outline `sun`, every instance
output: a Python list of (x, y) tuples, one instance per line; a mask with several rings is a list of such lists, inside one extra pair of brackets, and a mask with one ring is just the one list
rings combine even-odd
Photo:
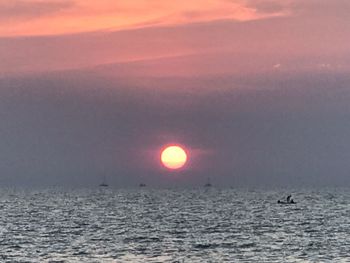
[(184, 149), (179, 146), (175, 145), (174, 145), (166, 147), (162, 152), (161, 155), (161, 161), (164, 166), (170, 169), (179, 169), (183, 167), (186, 164), (187, 160), (187, 154)]

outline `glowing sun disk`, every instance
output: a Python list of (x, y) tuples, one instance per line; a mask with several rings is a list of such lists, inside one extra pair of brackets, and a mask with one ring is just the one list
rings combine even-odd
[(163, 150), (161, 154), (161, 161), (164, 166), (170, 169), (178, 169), (184, 166), (187, 160), (187, 155), (185, 151), (181, 147), (177, 146), (173, 145), (175, 146), (170, 146)]

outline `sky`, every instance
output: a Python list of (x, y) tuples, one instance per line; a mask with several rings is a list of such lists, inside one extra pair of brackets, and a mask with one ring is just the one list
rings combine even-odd
[[(350, 25), (349, 20), (350, 2), (346, 0), (284, 0), (190, 0), (186, 1), (134, 0), (123, 1), (101, 0), (0, 0), (0, 181), (1, 185), (42, 186), (96, 186), (105, 177), (114, 188), (136, 186), (141, 182), (153, 186), (202, 186), (209, 176), (215, 186), (330, 186), (350, 185), (350, 155), (350, 76)], [(160, 164), (159, 158), (162, 147), (172, 143), (183, 145), (189, 153), (189, 163), (179, 171), (169, 171)]]

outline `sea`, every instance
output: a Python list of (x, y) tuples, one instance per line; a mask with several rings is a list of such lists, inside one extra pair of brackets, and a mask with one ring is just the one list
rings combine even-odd
[[(212, 187), (192, 189), (154, 189), (143, 187), (132, 189), (98, 188), (94, 189), (51, 189), (39, 190), (5, 189), (0, 190), (0, 262), (107, 262), (344, 262), (350, 262), (350, 189), (346, 188), (256, 190), (250, 189), (223, 189)], [(286, 198), (290, 193), (296, 204), (292, 205), (277, 204), (277, 200)]]

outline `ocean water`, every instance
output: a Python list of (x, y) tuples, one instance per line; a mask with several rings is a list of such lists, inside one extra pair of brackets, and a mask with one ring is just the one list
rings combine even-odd
[[(204, 188), (200, 189), (155, 189), (142, 188), (125, 190), (112, 189), (78, 190), (61, 190), (57, 189), (34, 191), (8, 190), (0, 190), (0, 262), (350, 262), (350, 189), (335, 189), (275, 191)], [(280, 205), (275, 202), (289, 193), (293, 194), (296, 205)]]

